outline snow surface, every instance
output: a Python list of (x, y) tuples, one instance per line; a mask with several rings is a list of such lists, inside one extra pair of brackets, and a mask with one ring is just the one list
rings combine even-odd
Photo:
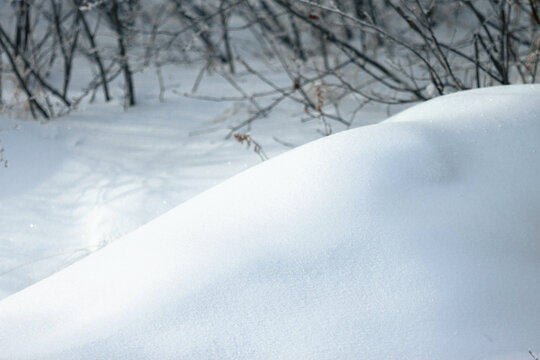
[[(252, 116), (251, 109), (243, 104), (201, 101), (181, 97), (170, 91), (189, 92), (199, 71), (195, 68), (173, 66), (162, 69), (168, 87), (164, 104), (157, 99), (158, 84), (152, 72), (136, 73), (138, 105), (126, 111), (122, 110), (123, 86), (110, 87), (117, 101), (100, 105), (98, 96), (95, 104), (83, 104), (72, 114), (43, 123), (10, 119), (16, 113), (0, 115), (0, 148), (5, 148), (4, 156), (10, 163), (6, 169), (0, 163), (0, 300), (52, 274), (104, 246), (200, 193), (245, 169), (262, 162), (257, 153), (232, 139), (225, 139), (230, 127)], [(273, 139), (297, 146), (320, 137), (321, 124), (301, 122), (303, 105), (289, 103), (273, 112), (268, 118), (257, 120), (248, 131), (263, 147), (266, 154), (271, 157), (290, 149)], [(226, 80), (215, 74), (206, 76), (198, 91), (208, 95), (235, 94)], [(385, 119), (384, 109), (366, 106), (356, 119), (355, 125)], [(277, 74), (275, 83), (290, 83), (286, 74)], [(344, 126), (332, 124), (335, 131), (343, 130)], [(249, 86), (257, 91), (257, 83)]]
[(408, 110), (381, 123), (337, 134), (297, 148), (248, 170), (198, 196), (108, 246), (48, 278), (0, 301), (0, 358), (98, 359), (102, 358), (223, 359), (530, 359), (527, 349), (540, 349), (540, 141), (540, 86), (512, 86), (469, 91), (438, 98)]
[[(10, 166), (0, 169), (0, 205), (3, 209), (0, 218), (0, 298), (19, 290), (59, 270), (68, 264), (122, 236), (203, 191), (250, 166), (260, 162), (258, 156), (234, 141), (216, 142), (223, 134), (211, 134), (205, 137), (189, 136), (190, 131), (197, 130), (202, 122), (199, 116), (208, 116), (208, 112), (200, 114), (199, 106), (170, 101), (164, 104), (143, 105), (126, 113), (116, 105), (99, 105), (82, 112), (44, 124), (28, 121), (3, 120), (0, 136)], [(217, 113), (224, 110), (210, 103), (206, 108)]]

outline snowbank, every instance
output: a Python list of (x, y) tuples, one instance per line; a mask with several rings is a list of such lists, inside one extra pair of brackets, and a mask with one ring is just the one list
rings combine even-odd
[(540, 350), (540, 86), (511, 86), (464, 92), (436, 99), (410, 109), (382, 123), (342, 133), (310, 143), (242, 173), (165, 214), (122, 239), (58, 273), (0, 302), (0, 357), (12, 358), (91, 359), (107, 358), (264, 359), (529, 359), (528, 348)]

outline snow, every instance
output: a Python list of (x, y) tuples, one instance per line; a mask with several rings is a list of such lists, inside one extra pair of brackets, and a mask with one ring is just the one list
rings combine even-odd
[(113, 243), (48, 278), (0, 301), (0, 349), (6, 358), (83, 359), (110, 358), (263, 359), (530, 359), (527, 349), (540, 349), (540, 159), (539, 86), (509, 86), (462, 92), (434, 99), (405, 111), (381, 123), (347, 131), (309, 143), (249, 169), (182, 204)]
[[(56, 272), (235, 174), (261, 162), (258, 155), (233, 139), (225, 139), (228, 127), (250, 116), (249, 109), (240, 104), (220, 103), (186, 99), (167, 91), (164, 104), (158, 101), (156, 94), (159, 87), (152, 72), (136, 73), (139, 105), (127, 111), (122, 110), (123, 87), (111, 87), (117, 100), (109, 104), (97, 104), (84, 104), (72, 114), (45, 123), (9, 119), (5, 113), (0, 118), (0, 148), (5, 148), (4, 157), (10, 162), (7, 168), (0, 166), (0, 300)], [(302, 105), (292, 104), (253, 124), (250, 135), (262, 145), (267, 156), (273, 156), (289, 149), (275, 141), (273, 137), (294, 145), (299, 145), (320, 137), (320, 124), (302, 123), (297, 113), (302, 113)], [(190, 90), (199, 70), (173, 66), (162, 70), (168, 85), (181, 92)], [(218, 75), (208, 75), (199, 87), (202, 94), (231, 93), (230, 85)], [(384, 113), (364, 112), (357, 123), (384, 119)], [(334, 125), (336, 131), (345, 128)]]

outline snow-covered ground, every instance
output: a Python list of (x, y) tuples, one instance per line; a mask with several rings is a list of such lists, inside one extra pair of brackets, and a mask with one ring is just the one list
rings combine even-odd
[[(340, 133), (305, 145), (248, 170), (177, 207), (126, 236), (52, 276), (0, 302), (0, 349), (6, 358), (94, 359), (98, 358), (275, 359), (530, 359), (527, 349), (540, 349), (540, 141), (540, 86), (514, 86), (464, 92), (440, 98), (414, 107), (382, 123)], [(98, 182), (102, 154), (94, 146), (115, 144), (114, 138), (98, 140), (91, 126), (83, 140), (56, 129), (50, 134), (76, 151), (79, 140), (87, 157), (71, 166), (86, 166), (92, 182)], [(174, 164), (166, 155), (170, 152), (185, 160), (190, 155), (164, 146), (154, 161), (142, 156), (146, 165), (161, 161)], [(57, 170), (52, 167), (46, 177), (19, 184), (27, 192), (53, 180)], [(154, 174), (157, 183), (144, 183), (156, 192), (173, 186)], [(145, 144), (142, 131), (123, 135)], [(53, 152), (65, 168), (62, 148)], [(118, 167), (126, 166), (125, 161), (107, 159)], [(213, 154), (225, 155), (229, 145), (225, 145)], [(244, 166), (241, 161), (233, 166), (232, 174)], [(120, 186), (120, 199), (131, 190)], [(74, 125), (83, 129), (89, 118)], [(138, 173), (144, 182), (146, 170), (141, 168)], [(159, 202), (140, 205), (159, 208)], [(104, 219), (117, 211), (113, 205)], [(127, 196), (126, 207), (135, 206)], [(218, 180), (210, 175), (207, 185)]]
[[(4, 157), (8, 162), (8, 168), (0, 168), (0, 299), (42, 279), (140, 226), (206, 189), (261, 161), (259, 156), (233, 139), (225, 139), (228, 127), (248, 117), (247, 108), (237, 104), (199, 101), (180, 97), (167, 91), (165, 104), (157, 100), (158, 86), (154, 73), (148, 72), (136, 76), (139, 105), (125, 112), (121, 107), (122, 87), (114, 88), (117, 101), (110, 104), (98, 104), (84, 106), (73, 114), (43, 124), (30, 120), (13, 120), (6, 115), (0, 116), (0, 148), (5, 148)], [(289, 149), (281, 143), (297, 146), (319, 137), (320, 123), (301, 123), (302, 108), (294, 103), (273, 113), (269, 118), (254, 122), (251, 136), (261, 144), (266, 155), (273, 156)], [(189, 91), (198, 72), (198, 68), (164, 68), (168, 84), (180, 92)], [(235, 94), (227, 82), (217, 75), (203, 79), (198, 93), (212, 95)], [(381, 120), (385, 117), (384, 111), (368, 108), (359, 118), (355, 125)], [(345, 129), (333, 123), (336, 131)]]

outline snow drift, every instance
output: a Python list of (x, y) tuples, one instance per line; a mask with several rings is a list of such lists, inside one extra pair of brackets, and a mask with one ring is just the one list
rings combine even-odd
[(97, 253), (0, 302), (0, 358), (98, 359), (102, 358), (269, 359), (529, 359), (528, 348), (540, 350), (540, 86), (511, 86), (469, 91), (438, 98), (408, 110), (379, 124), (345, 132), (307, 144), (247, 171), (185, 203)]

